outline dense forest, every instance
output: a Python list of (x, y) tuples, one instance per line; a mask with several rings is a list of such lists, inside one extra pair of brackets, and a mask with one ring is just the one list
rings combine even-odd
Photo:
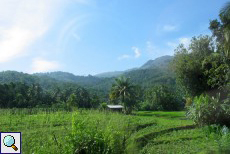
[[(69, 99), (71, 99), (72, 94), (76, 95), (76, 100), (73, 100), (76, 107), (83, 108), (95, 108), (100, 107), (101, 102), (105, 102), (109, 104), (114, 103), (110, 100), (109, 95), (112, 85), (115, 81), (116, 77), (104, 78), (90, 75), (86, 76), (76, 76), (70, 73), (64, 72), (36, 73), (32, 75), (20, 72), (12, 71), (4, 71), (0, 72), (1, 94), (1, 103), (1, 107), (8, 108), (17, 107), (21, 108), (28, 107), (66, 107)], [(156, 84), (161, 85), (159, 84), (175, 85), (175, 78), (172, 72), (168, 68), (169, 63), (173, 58), (170, 56), (164, 56), (153, 61), (149, 61), (138, 69), (132, 70), (124, 71), (122, 75), (130, 79), (130, 81), (140, 86), (141, 89), (147, 89), (151, 87)], [(138, 100), (143, 100), (143, 96)]]

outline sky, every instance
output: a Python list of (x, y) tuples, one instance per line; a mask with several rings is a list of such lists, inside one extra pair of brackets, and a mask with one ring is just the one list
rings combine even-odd
[(181, 43), (188, 47), (191, 37), (201, 35), (212, 35), (208, 28), (210, 20), (218, 18), (219, 11), (228, 0), (0, 0), (0, 71), (13, 70), (26, 73), (45, 72), (60, 71), (69, 72), (78, 75), (94, 75), (100, 73), (111, 71), (120, 71), (132, 68), (139, 67), (149, 60), (154, 59), (161, 56), (174, 54), (174, 49)]

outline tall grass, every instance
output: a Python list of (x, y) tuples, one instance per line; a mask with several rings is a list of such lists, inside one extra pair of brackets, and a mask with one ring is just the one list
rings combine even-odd
[(143, 125), (146, 124), (146, 121), (143, 121), (139, 118), (141, 117), (120, 114), (118, 113), (107, 112), (91, 111), (85, 111), (79, 112), (78, 110), (73, 116), (71, 142), (73, 143), (72, 146), (74, 149), (75, 153), (99, 154), (105, 154), (109, 153), (114, 154), (121, 154), (125, 152), (127, 139), (131, 136), (131, 134)]

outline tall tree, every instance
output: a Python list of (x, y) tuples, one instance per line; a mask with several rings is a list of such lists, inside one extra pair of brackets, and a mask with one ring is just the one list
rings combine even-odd
[(204, 59), (212, 53), (214, 53), (214, 49), (213, 42), (212, 38), (208, 36), (204, 36), (200, 35), (202, 36), (192, 38), (191, 43), (188, 49), (181, 45), (175, 50), (175, 55), (172, 66), (176, 74), (177, 81), (186, 91), (188, 95), (190, 95), (195, 96), (200, 94), (206, 90), (210, 89), (210, 87), (207, 83), (207, 77), (203, 72), (202, 67), (202, 63)]
[(224, 44), (225, 52), (227, 57), (230, 58), (230, 2), (227, 2), (224, 6), (220, 11), (220, 14), (219, 14), (222, 24), (224, 36)]
[(120, 98), (122, 104), (124, 105), (125, 111), (127, 113), (131, 112), (132, 108), (135, 104), (134, 105), (134, 101), (132, 101), (132, 98), (136, 96), (136, 87), (130, 82), (130, 78), (127, 78), (122, 76), (122, 77), (117, 78), (115, 79), (115, 83), (113, 84), (111, 89), (110, 98), (111, 100)]

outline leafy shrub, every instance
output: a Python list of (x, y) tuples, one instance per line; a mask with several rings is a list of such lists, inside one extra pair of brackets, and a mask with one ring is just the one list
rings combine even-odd
[(216, 98), (201, 94), (203, 95), (198, 96), (200, 97), (196, 97), (195, 96), (193, 105), (188, 108), (187, 116), (193, 120), (194, 120), (195, 123), (201, 126), (204, 125), (209, 125), (214, 124), (225, 125), (230, 126), (230, 105), (229, 100), (221, 101), (220, 100), (220, 94), (218, 94)]
[(205, 126), (203, 129), (204, 133), (205, 131), (206, 137), (207, 137), (209, 141), (213, 142), (213, 140), (215, 144), (206, 152), (209, 153), (229, 153), (230, 151), (230, 131), (228, 127), (224, 126), (222, 126), (214, 124), (214, 125)]
[(150, 104), (151, 103), (149, 103), (145, 101), (144, 101), (140, 103), (139, 110), (144, 111), (148, 111), (152, 110), (152, 108)]
[(102, 110), (105, 110), (107, 108), (107, 104), (108, 103), (105, 102), (101, 103), (99, 108)]
[(134, 130), (135, 130), (140, 119), (135, 117), (125, 115), (117, 113), (106, 112), (92, 111), (84, 111), (79, 112), (79, 111), (74, 114), (72, 120), (72, 132), (71, 139), (72, 147), (75, 152), (79, 154), (85, 153), (90, 154), (120, 154), (124, 153), (126, 141)]
[(185, 106), (186, 108), (192, 105), (193, 101), (191, 97), (187, 97), (186, 100)]
[[(164, 85), (158, 85), (146, 91), (145, 96), (145, 101), (146, 101), (143, 105), (143, 107), (146, 107), (145, 110), (149, 109), (152, 110), (161, 110), (172, 111), (179, 110), (182, 108), (183, 108), (182, 98), (176, 91), (176, 90), (168, 86)], [(150, 105), (147, 105), (148, 104)]]

